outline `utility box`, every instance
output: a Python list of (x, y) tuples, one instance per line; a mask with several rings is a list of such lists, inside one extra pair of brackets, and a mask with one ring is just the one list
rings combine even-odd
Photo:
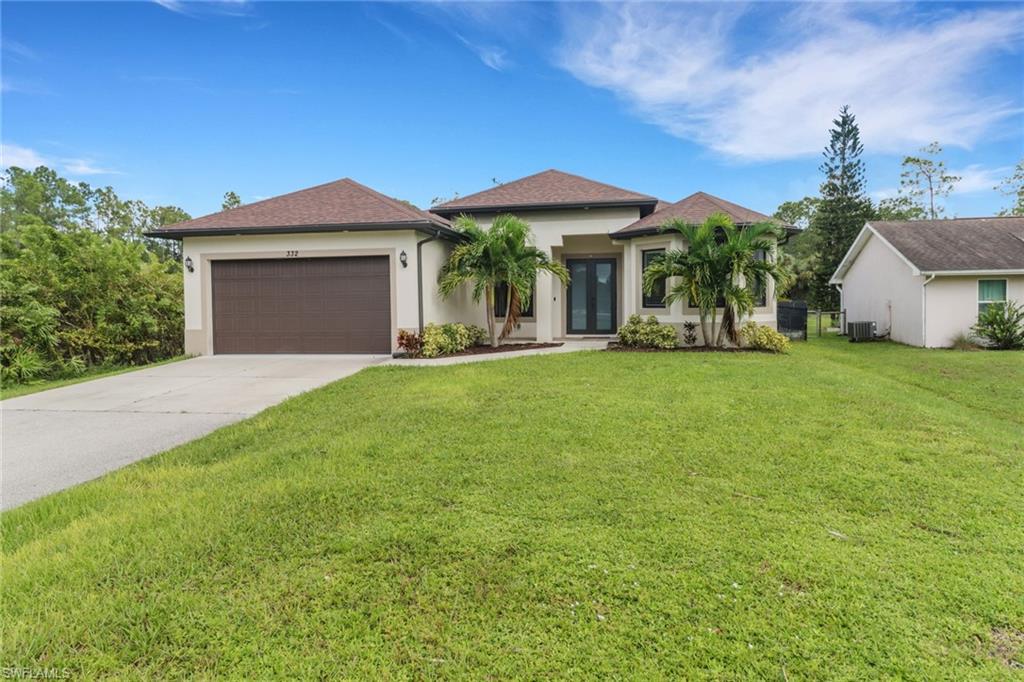
[(876, 323), (872, 321), (847, 322), (847, 332), (851, 342), (866, 341), (874, 340), (876, 336)]

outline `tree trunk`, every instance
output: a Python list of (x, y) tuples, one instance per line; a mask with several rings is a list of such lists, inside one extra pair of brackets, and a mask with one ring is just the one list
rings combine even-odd
[(699, 314), (700, 325), (703, 345), (706, 347), (710, 346), (711, 335), (708, 329), (706, 311), (701, 310)]
[(706, 337), (706, 346), (711, 347), (717, 347), (719, 342), (714, 338), (715, 334), (715, 326), (717, 319), (717, 307), (712, 309), (711, 316), (711, 323), (710, 336)]
[(499, 338), (503, 340), (512, 333), (518, 321), (521, 309), (519, 293), (517, 289), (510, 284), (507, 289), (509, 293), (508, 298), (507, 310), (505, 312), (505, 321), (502, 329), (500, 333)]
[(490, 339), (491, 347), (497, 347), (499, 343), (496, 329), (494, 309), (495, 302), (494, 289), (492, 286), (488, 286), (485, 293), (486, 301), (486, 317), (487, 329)]

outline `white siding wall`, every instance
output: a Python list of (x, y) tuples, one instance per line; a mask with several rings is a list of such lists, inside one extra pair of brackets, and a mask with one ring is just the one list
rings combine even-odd
[(978, 308), (978, 279), (1007, 279), (1007, 298), (1024, 305), (1024, 276), (1010, 276), (988, 275), (986, 276), (937, 276), (927, 285), (925, 296), (927, 311), (927, 330), (925, 340), (928, 347), (948, 347), (959, 333), (968, 333), (977, 320)]
[(875, 321), (879, 335), (890, 329), (890, 339), (912, 345), (922, 345), (922, 287), (925, 277), (913, 275), (909, 266), (889, 247), (880, 241), (877, 237), (871, 236), (845, 275), (842, 292), (847, 322)]

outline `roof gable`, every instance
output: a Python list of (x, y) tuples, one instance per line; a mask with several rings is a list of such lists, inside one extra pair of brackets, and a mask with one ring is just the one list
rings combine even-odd
[(421, 225), (448, 227), (448, 221), (378, 192), (348, 178), (297, 191), (161, 228), (155, 233), (254, 229), (317, 227)]
[(556, 206), (625, 205), (649, 205), (653, 208), (657, 201), (655, 197), (642, 194), (553, 169), (551, 169), (435, 206), (432, 211), (447, 215), (470, 210), (496, 210), (516, 208)]
[(673, 219), (680, 219), (688, 223), (699, 224), (715, 213), (723, 213), (728, 216), (738, 225), (775, 221), (771, 217), (704, 192), (697, 192), (679, 201), (660, 208), (649, 215), (613, 233), (616, 237), (627, 236), (657, 232), (666, 221)]

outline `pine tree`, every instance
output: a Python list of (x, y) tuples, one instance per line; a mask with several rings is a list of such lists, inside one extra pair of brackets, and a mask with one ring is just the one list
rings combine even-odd
[(821, 197), (811, 225), (821, 238), (821, 252), (810, 287), (811, 302), (822, 309), (837, 309), (839, 304), (838, 292), (827, 282), (871, 214), (871, 202), (865, 195), (864, 164), (860, 157), (863, 151), (855, 118), (847, 106), (842, 106), (839, 117), (834, 120), (829, 143), (824, 152), (824, 161), (820, 167), (825, 179), (820, 188)]

